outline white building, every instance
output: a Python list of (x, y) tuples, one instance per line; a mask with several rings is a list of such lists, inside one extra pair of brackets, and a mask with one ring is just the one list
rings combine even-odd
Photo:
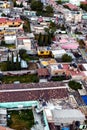
[(16, 35), (6, 35), (5, 37), (4, 35), (4, 40), (6, 44), (15, 44), (16, 42)]
[(56, 76), (61, 75), (66, 71), (63, 69), (63, 65), (61, 64), (50, 64), (48, 67), (48, 69), (50, 73), (51, 76)]
[(85, 115), (79, 110), (75, 109), (65, 109), (57, 110), (59, 109), (55, 109), (53, 110), (52, 111), (53, 117), (55, 125), (60, 125), (62, 123), (66, 125), (68, 124), (72, 124), (74, 120), (75, 121), (80, 121), (80, 123), (83, 123), (85, 119)]
[(67, 22), (69, 21), (70, 23), (71, 21), (75, 23), (81, 22), (82, 18), (82, 16), (83, 12), (81, 10), (77, 11), (72, 11), (68, 9), (63, 9), (64, 17)]
[(27, 54), (30, 50), (31, 52), (31, 40), (29, 39), (23, 39), (23, 44), (17, 46), (18, 51), (19, 50), (24, 49), (27, 51)]
[[(7, 114), (7, 110), (5, 109), (0, 109), (0, 125), (5, 126), (7, 125), (7, 119), (6, 118)], [(1, 130), (1, 129), (0, 128), (0, 130)]]
[(54, 58), (61, 58), (65, 53), (66, 55), (66, 51), (63, 49), (59, 49), (61, 50), (53, 50), (51, 51)]

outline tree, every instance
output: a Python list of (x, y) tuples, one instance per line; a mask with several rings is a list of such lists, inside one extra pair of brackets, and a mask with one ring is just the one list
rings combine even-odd
[(13, 2), (15, 8), (16, 6), (17, 8), (16, 0)]
[(1, 41), (1, 46), (4, 46), (6, 44), (4, 40)]
[(80, 7), (81, 8), (86, 11), (87, 11), (87, 4), (81, 4)]
[(20, 51), (19, 49), (19, 54), (21, 59), (25, 58), (23, 56), (25, 53), (26, 55), (26, 50), (25, 49), (21, 49)]
[(78, 89), (82, 89), (81, 85), (82, 86), (82, 84), (80, 84), (80, 83), (73, 80), (71, 80), (71, 82), (70, 80), (68, 84), (70, 88), (77, 91)]
[(72, 57), (67, 54), (64, 54), (62, 57), (62, 61), (65, 62), (71, 62), (72, 61)]
[(40, 32), (38, 40), (38, 45), (41, 46), (42, 46), (42, 34)]
[(49, 32), (48, 37), (48, 45), (50, 45), (52, 40), (51, 35)]
[(6, 16), (3, 12), (1, 16), (3, 17), (7, 17)]
[(60, 28), (62, 31), (66, 30), (66, 28), (63, 23), (61, 26), (60, 24)]
[(82, 48), (86, 47), (85, 46), (84, 40), (80, 39), (82, 40), (78, 40), (79, 46)]
[(49, 6), (46, 6), (45, 10), (46, 8), (46, 13), (48, 13), (49, 14), (54, 12), (52, 6), (48, 5)]
[(62, 4), (62, 0), (59, 0), (55, 2), (59, 3), (57, 4)]
[(20, 7), (23, 7), (23, 3), (21, 1)]
[(43, 35), (43, 46), (46, 45), (46, 35)]
[(40, 1), (38, 1), (32, 0), (31, 4), (30, 8), (31, 6), (31, 10), (37, 11), (41, 11), (42, 13), (43, 7), (43, 3)]
[(31, 32), (30, 23), (28, 19), (24, 20), (24, 23), (23, 28), (25, 32)]

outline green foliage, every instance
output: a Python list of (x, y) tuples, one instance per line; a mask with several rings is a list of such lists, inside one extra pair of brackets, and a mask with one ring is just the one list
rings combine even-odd
[(30, 6), (32, 10), (37, 11), (42, 11), (43, 9), (43, 3), (40, 2), (42, 1), (38, 1), (32, 0), (31, 5), (32, 6)]
[(41, 46), (49, 46), (51, 43), (52, 38), (50, 33), (46, 34), (48, 35), (43, 35), (40, 33), (38, 37), (38, 45)]
[(16, 1), (13, 2), (14, 7), (17, 7)]
[(27, 19), (25, 20), (24, 21), (23, 28), (25, 32), (31, 32), (30, 23), (28, 19)]
[(1, 16), (4, 17), (6, 16), (3, 12)]
[(85, 124), (87, 124), (87, 120), (85, 120)]
[(80, 83), (73, 80), (71, 82), (70, 80), (68, 84), (71, 89), (75, 90), (82, 89), (81, 85), (82, 86)]
[(65, 62), (71, 62), (72, 61), (72, 57), (67, 54), (64, 54), (62, 57), (62, 61)]
[(54, 12), (52, 6), (48, 5), (48, 7), (47, 5), (45, 9), (47, 10), (45, 10), (47, 14), (48, 13), (49, 14)]
[(60, 27), (62, 31), (66, 30), (65, 26), (64, 25), (63, 23), (61, 27)]
[(8, 84), (13, 83), (16, 81), (20, 81), (20, 83), (29, 83), (33, 82), (34, 83), (39, 82), (38, 76), (35, 74), (27, 74), (27, 75), (13, 76), (3, 76), (1, 81), (3, 81), (1, 82), (7, 84), (10, 83)]
[(87, 4), (81, 4), (80, 7), (81, 8), (86, 11), (87, 11)]
[(26, 109), (28, 110), (22, 110), (16, 111), (18, 110), (14, 111), (16, 110), (8, 111), (8, 115), (12, 116), (11, 117), (11, 118), (7, 120), (7, 125), (11, 128), (15, 129), (16, 130), (24, 130), (22, 129), (30, 130), (30, 129), (34, 124), (34, 119), (32, 110)]
[(21, 1), (20, 7), (23, 7), (23, 3)]
[(42, 46), (42, 34), (40, 32), (38, 40), (38, 45), (41, 46)]
[(38, 60), (38, 57), (36, 56), (31, 56), (27, 54), (26, 50), (22, 49), (20, 51), (19, 49), (19, 54), (21, 59), (26, 60), (24, 61), (29, 62), (31, 60)]
[(75, 30), (75, 34), (82, 34), (82, 32), (78, 31), (77, 27)]
[(22, 1), (20, 5), (16, 3), (16, 0), (14, 0), (13, 5), (15, 6), (13, 7), (18, 7), (22, 8), (23, 6), (23, 5)]
[(1, 41), (1, 46), (4, 46), (6, 44), (4, 40)]
[(82, 40), (78, 40), (78, 41), (80, 48), (84, 48), (85, 46), (85, 44), (83, 40), (81, 39)]
[(57, 28), (55, 23), (51, 21), (49, 27), (50, 28), (45, 28), (45, 32), (48, 34), (48, 37), (51, 37), (51, 41), (54, 36), (54, 34)]
[(63, 23), (62, 25), (60, 24), (58, 24), (57, 27), (57, 29), (61, 29), (63, 31), (67, 30), (66, 29), (66, 28)]
[(57, 28), (55, 23), (51, 21), (49, 27), (49, 28), (51, 32), (51, 33), (56, 31)]
[(20, 51), (19, 49), (19, 54), (22, 60), (24, 58), (23, 55), (24, 53), (25, 55), (26, 51), (25, 49), (21, 49)]
[(55, 1), (58, 3), (56, 4), (62, 4), (62, 0)]
[(10, 49), (14, 49), (15, 48), (15, 44), (6, 44), (4, 40), (2, 40), (0, 46), (2, 46), (6, 47)]
[(31, 9), (32, 10), (33, 10), (37, 12), (37, 16), (53, 16), (53, 12), (54, 12), (52, 7), (50, 5), (46, 6), (45, 10), (43, 7), (43, 3), (40, 1), (31, 0), (31, 7), (30, 5)]
[[(6, 70), (8, 71), (10, 71), (13, 70), (11, 71), (16, 70), (21, 70), (21, 64), (18, 60), (17, 58), (15, 63), (14, 60), (14, 56), (12, 51), (12, 54), (11, 61), (8, 56), (6, 64)], [(18, 58), (18, 55), (17, 56)]]
[(61, 81), (66, 80), (66, 78), (62, 76), (58, 76), (56, 77), (52, 77), (52, 79), (50, 80), (55, 81)]

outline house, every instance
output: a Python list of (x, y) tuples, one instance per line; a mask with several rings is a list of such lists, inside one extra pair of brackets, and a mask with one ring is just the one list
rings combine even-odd
[(11, 8), (11, 6), (12, 6), (10, 1), (0, 1), (0, 7), (3, 8)]
[(78, 7), (77, 6), (70, 3), (66, 3), (65, 5), (64, 3), (64, 7), (66, 7), (71, 10), (73, 11), (77, 11), (78, 9)]
[(1, 30), (6, 29), (17, 29), (22, 28), (23, 24), (23, 21), (19, 18), (13, 19), (15, 18), (11, 19), (8, 18), (4, 17), (6, 18), (2, 17), (4, 18), (0, 18), (0, 28)]
[(16, 42), (16, 35), (4, 35), (4, 40), (6, 44), (15, 44)]
[(9, 8), (4, 8), (3, 7), (2, 12), (6, 15), (11, 13), (11, 9)]
[(60, 76), (64, 74), (65, 74), (66, 70), (64, 69), (62, 64), (50, 64), (48, 67), (49, 72), (51, 76), (52, 77), (56, 76)]
[[(28, 67), (27, 62), (23, 60), (19, 57), (18, 58), (18, 62), (20, 62), (21, 66), (22, 69), (26, 69)], [(17, 57), (14, 57), (13, 59), (15, 64), (16, 63)]]
[(23, 8), (18, 7), (14, 7), (13, 10), (14, 12), (18, 13), (22, 13), (23, 12)]
[(60, 49), (58, 50), (52, 50), (51, 53), (52, 51), (52, 56), (55, 58), (62, 58), (63, 55), (67, 53), (66, 52), (64, 49)]
[(61, 106), (59, 106), (56, 108), (52, 106), (51, 105), (52, 109), (51, 108), (49, 109), (50, 108), (45, 108), (45, 112), (47, 117), (48, 123), (54, 123), (55, 126), (61, 126), (62, 123), (64, 125), (62, 127), (68, 126), (74, 122), (72, 121), (78, 121), (82, 124), (83, 123), (85, 119), (85, 115), (79, 110), (75, 109), (62, 109)]
[(52, 111), (54, 123), (55, 125), (59, 125), (64, 124), (65, 125), (74, 123), (72, 122), (74, 121), (80, 121), (80, 123), (83, 123), (85, 119), (85, 115), (79, 110), (75, 109), (63, 109), (57, 110), (59, 109), (56, 109), (52, 110)]
[[(28, 51), (31, 50), (31, 40), (27, 38), (26, 39), (24, 38), (23, 37), (22, 42), (21, 44), (18, 44), (17, 48), (19, 49), (17, 50), (24, 49)], [(20, 38), (19, 39), (20, 41)]]
[(34, 32), (37, 34), (41, 33), (44, 34), (45, 32), (45, 28), (49, 27), (48, 26), (44, 26), (40, 25), (42, 26), (38, 25), (36, 26), (34, 26)]
[(40, 63), (42, 67), (47, 67), (48, 65), (57, 63), (57, 61), (56, 60), (51, 58), (52, 59), (48, 58), (50, 59), (40, 59)]
[[(7, 110), (5, 109), (0, 109), (0, 126), (6, 126), (7, 124), (7, 119), (6, 118), (7, 114)], [(1, 129), (0, 128), (0, 130), (1, 130)]]
[(17, 42), (17, 49), (20, 50), (22, 49), (26, 50), (27, 54), (36, 54), (36, 51), (34, 47), (33, 49), (33, 45), (31, 41), (33, 40), (26, 37), (18, 37)]
[(24, 10), (23, 14), (26, 16), (28, 16), (32, 17), (36, 16), (36, 11)]
[(39, 78), (47, 78), (49, 75), (48, 69), (44, 68), (41, 68), (37, 70), (37, 75), (38, 73)]
[(38, 56), (51, 56), (51, 51), (49, 50), (38, 50)]
[(64, 19), (65, 18), (67, 22), (72, 22), (76, 23), (81, 22), (82, 18), (82, 10), (74, 11), (64, 8), (63, 11), (64, 15)]

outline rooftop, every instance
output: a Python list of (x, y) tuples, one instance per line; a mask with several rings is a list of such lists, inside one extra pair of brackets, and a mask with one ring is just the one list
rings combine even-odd
[(40, 98), (42, 98), (46, 100), (46, 101), (52, 99), (60, 99), (68, 97), (68, 91), (65, 85), (63, 84), (65, 83), (53, 82), (48, 82), (46, 83), (38, 83), (22, 84), (6, 84), (0, 85), (0, 102), (12, 102), (23, 101), (38, 100)]
[(78, 7), (77, 6), (70, 3), (63, 4), (66, 6), (71, 10), (78, 10)]
[(37, 70), (38, 76), (49, 76), (49, 73), (47, 69), (45, 68), (41, 68)]

